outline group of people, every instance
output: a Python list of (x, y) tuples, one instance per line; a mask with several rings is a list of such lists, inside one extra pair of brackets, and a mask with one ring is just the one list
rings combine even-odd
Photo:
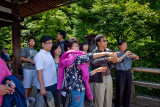
[[(88, 48), (88, 44), (84, 41), (79, 47), (79, 40), (76, 38), (71, 38), (65, 41), (66, 35), (66, 31), (60, 30), (57, 36), (57, 43), (53, 43), (52, 37), (46, 35), (42, 37), (40, 41), (42, 48), (38, 53), (34, 48), (35, 42), (35, 38), (29, 38), (28, 43), (28, 47), (23, 48), (20, 59), (23, 63), (23, 77), (24, 75), (23, 84), (25, 89), (25, 93), (27, 106), (30, 106), (30, 101), (35, 102), (35, 99), (31, 95), (32, 87), (35, 86), (37, 87), (37, 92), (41, 94), (42, 96), (46, 96), (48, 90), (51, 92), (54, 98), (54, 102), (57, 107), (60, 107), (61, 105), (65, 106), (67, 94), (70, 94), (71, 98), (70, 107), (84, 107), (84, 102), (85, 94), (88, 98), (91, 106), (100, 107), (112, 107), (113, 85), (112, 81), (111, 72), (112, 68), (116, 68), (116, 92), (115, 107), (121, 107), (122, 105), (125, 107), (129, 107), (129, 104), (131, 89), (132, 78), (130, 69), (132, 65), (132, 60), (138, 60), (140, 57), (127, 50), (127, 42), (124, 40), (119, 41), (118, 45), (118, 49), (114, 52), (107, 48), (107, 41), (105, 35), (100, 34), (95, 37), (95, 42), (97, 46), (93, 51), (89, 53)], [(8, 91), (14, 89), (6, 87)], [(0, 84), (0, 88), (4, 86)], [(0, 91), (0, 96), (1, 95), (1, 89)], [(8, 94), (7, 93), (2, 95)]]

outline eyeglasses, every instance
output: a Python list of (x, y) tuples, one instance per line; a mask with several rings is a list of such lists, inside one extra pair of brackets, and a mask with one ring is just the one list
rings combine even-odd
[(108, 40), (103, 40), (103, 42), (108, 42)]
[(48, 42), (50, 43), (44, 43), (47, 44), (54, 44), (51, 42), (52, 43)]

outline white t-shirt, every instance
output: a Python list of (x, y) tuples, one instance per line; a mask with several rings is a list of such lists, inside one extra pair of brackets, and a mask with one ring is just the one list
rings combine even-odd
[[(46, 50), (41, 49), (36, 55), (34, 59), (36, 70), (42, 70), (43, 82), (45, 87), (53, 85), (56, 83), (57, 83), (57, 76), (55, 63), (53, 58), (50, 52), (44, 51)], [(40, 84), (38, 80), (37, 83), (37, 89), (40, 89)]]

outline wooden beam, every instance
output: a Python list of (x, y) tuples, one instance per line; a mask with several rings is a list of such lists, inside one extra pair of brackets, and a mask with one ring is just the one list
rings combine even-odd
[(12, 3), (2, 0), (0, 0), (0, 6), (7, 7), (5, 8), (10, 8), (11, 10), (12, 4)]
[(19, 16), (18, 15), (16, 16), (12, 14), (1, 11), (0, 12), (0, 18), (10, 20), (19, 20), (19, 21), (23, 19)]
[(135, 99), (134, 103), (138, 105), (140, 106), (138, 107), (160, 107), (160, 98), (155, 97), (146, 95), (138, 94), (136, 96), (135, 94)]
[(21, 69), (20, 53), (21, 51), (21, 42), (20, 27), (20, 21), (14, 21), (12, 25), (12, 37), (13, 51), (14, 60), (13, 64), (14, 62), (13, 74), (18, 74), (18, 70)]
[(160, 74), (160, 69), (148, 68), (135, 67), (132, 67), (132, 70), (135, 71), (144, 72), (153, 73)]
[(137, 86), (139, 86), (151, 88), (160, 89), (160, 83), (151, 82), (139, 81), (133, 81), (133, 84)]
[[(14, 20), (12, 24), (12, 37), (13, 51), (14, 63), (13, 61), (14, 66), (13, 70), (13, 74), (16, 75), (18, 74), (18, 70), (22, 68), (22, 64), (20, 59), (21, 47), (21, 41), (20, 26), (20, 21), (18, 20)], [(18, 4), (13, 4), (12, 11), (13, 15), (15, 15), (19, 16), (19, 11)]]

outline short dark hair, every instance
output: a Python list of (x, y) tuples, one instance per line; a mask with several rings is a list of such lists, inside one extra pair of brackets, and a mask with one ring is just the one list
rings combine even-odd
[(53, 39), (53, 38), (49, 36), (44, 35), (40, 40), (40, 43), (47, 43), (45, 42)]
[[(86, 42), (82, 42), (80, 45), (80, 50), (83, 51), (83, 47), (84, 45), (88, 45), (88, 43)], [(89, 51), (89, 47), (87, 51), (88, 53)]]
[(60, 35), (64, 36), (63, 37), (64, 40), (66, 37), (66, 32), (63, 30), (59, 30)]
[(32, 38), (35, 42), (35, 38), (34, 37), (30, 37), (28, 40), (28, 43)]
[(4, 50), (8, 50), (8, 48), (4, 48)]
[(102, 40), (100, 39), (106, 36), (103, 34), (98, 34), (95, 38), (95, 42), (98, 47), (97, 41), (98, 42), (100, 42)]
[(125, 40), (120, 40), (118, 43), (119, 46), (126, 42)]
[(67, 51), (68, 51), (68, 48), (71, 48), (74, 43), (75, 43), (79, 44), (79, 40), (76, 38), (70, 38), (69, 40), (65, 40), (64, 43), (64, 50)]
[(54, 51), (61, 45), (57, 43), (53, 43), (52, 48), (50, 52), (53, 58), (54, 58)]

